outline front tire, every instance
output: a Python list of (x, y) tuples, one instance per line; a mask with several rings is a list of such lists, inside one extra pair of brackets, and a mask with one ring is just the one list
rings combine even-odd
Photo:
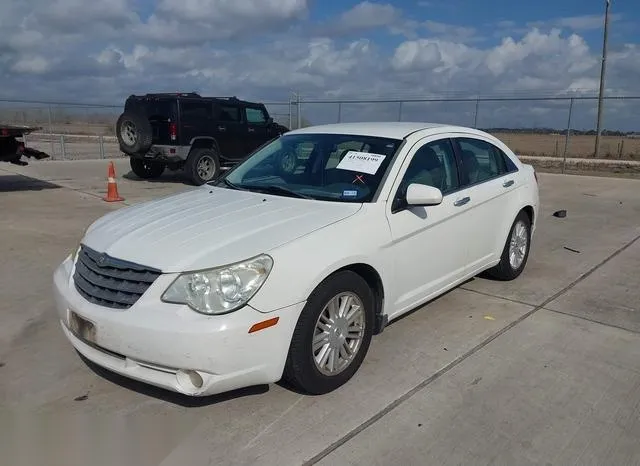
[(151, 161), (133, 157), (130, 157), (130, 165), (132, 170), (137, 177), (144, 179), (152, 179), (160, 177), (163, 173), (166, 166), (163, 162)]
[(521, 211), (514, 221), (511, 228), (505, 245), (503, 249), (500, 261), (497, 265), (487, 272), (492, 278), (503, 281), (508, 281), (516, 279), (522, 272), (526, 265), (530, 251), (531, 239), (531, 221), (526, 212)]
[(351, 271), (343, 271), (332, 276), (323, 282), (310, 296), (302, 312), (295, 329), (288, 355), (283, 378), (297, 389), (312, 395), (326, 394), (340, 387), (350, 380), (360, 367), (368, 351), (373, 334), (374, 324), (374, 296), (371, 289), (363, 278)]

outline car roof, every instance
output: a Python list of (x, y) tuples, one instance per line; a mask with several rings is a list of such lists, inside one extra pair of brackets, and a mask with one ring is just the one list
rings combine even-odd
[(317, 125), (293, 130), (286, 134), (322, 133), (373, 136), (397, 139), (403, 139), (415, 132), (427, 130), (427, 132), (437, 133), (450, 131), (461, 132), (478, 133), (479, 131), (474, 129), (446, 124), (419, 122), (360, 122), (356, 123), (341, 123)]

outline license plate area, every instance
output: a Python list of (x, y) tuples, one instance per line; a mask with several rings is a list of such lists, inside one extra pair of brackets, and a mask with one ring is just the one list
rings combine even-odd
[(70, 331), (78, 338), (89, 343), (94, 344), (96, 343), (96, 328), (94, 323), (80, 316), (69, 309), (68, 314), (68, 326)]

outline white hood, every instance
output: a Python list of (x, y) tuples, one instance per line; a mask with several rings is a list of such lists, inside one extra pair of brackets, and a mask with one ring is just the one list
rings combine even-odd
[(325, 202), (267, 195), (242, 191), (211, 187), (201, 187), (187, 192), (112, 212), (96, 221), (87, 231), (82, 243), (99, 252), (104, 252), (113, 257), (151, 267), (167, 272), (179, 272), (209, 268), (240, 261), (268, 251), (356, 213), (362, 205), (354, 203)]

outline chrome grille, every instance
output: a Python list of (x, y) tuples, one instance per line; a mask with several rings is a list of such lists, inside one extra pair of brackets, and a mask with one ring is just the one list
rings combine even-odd
[(74, 277), (75, 287), (84, 298), (95, 304), (111, 308), (126, 309), (134, 304), (157, 278), (162, 273), (158, 270), (121, 260), (113, 258), (105, 254), (99, 253), (83, 245), (78, 255)]

